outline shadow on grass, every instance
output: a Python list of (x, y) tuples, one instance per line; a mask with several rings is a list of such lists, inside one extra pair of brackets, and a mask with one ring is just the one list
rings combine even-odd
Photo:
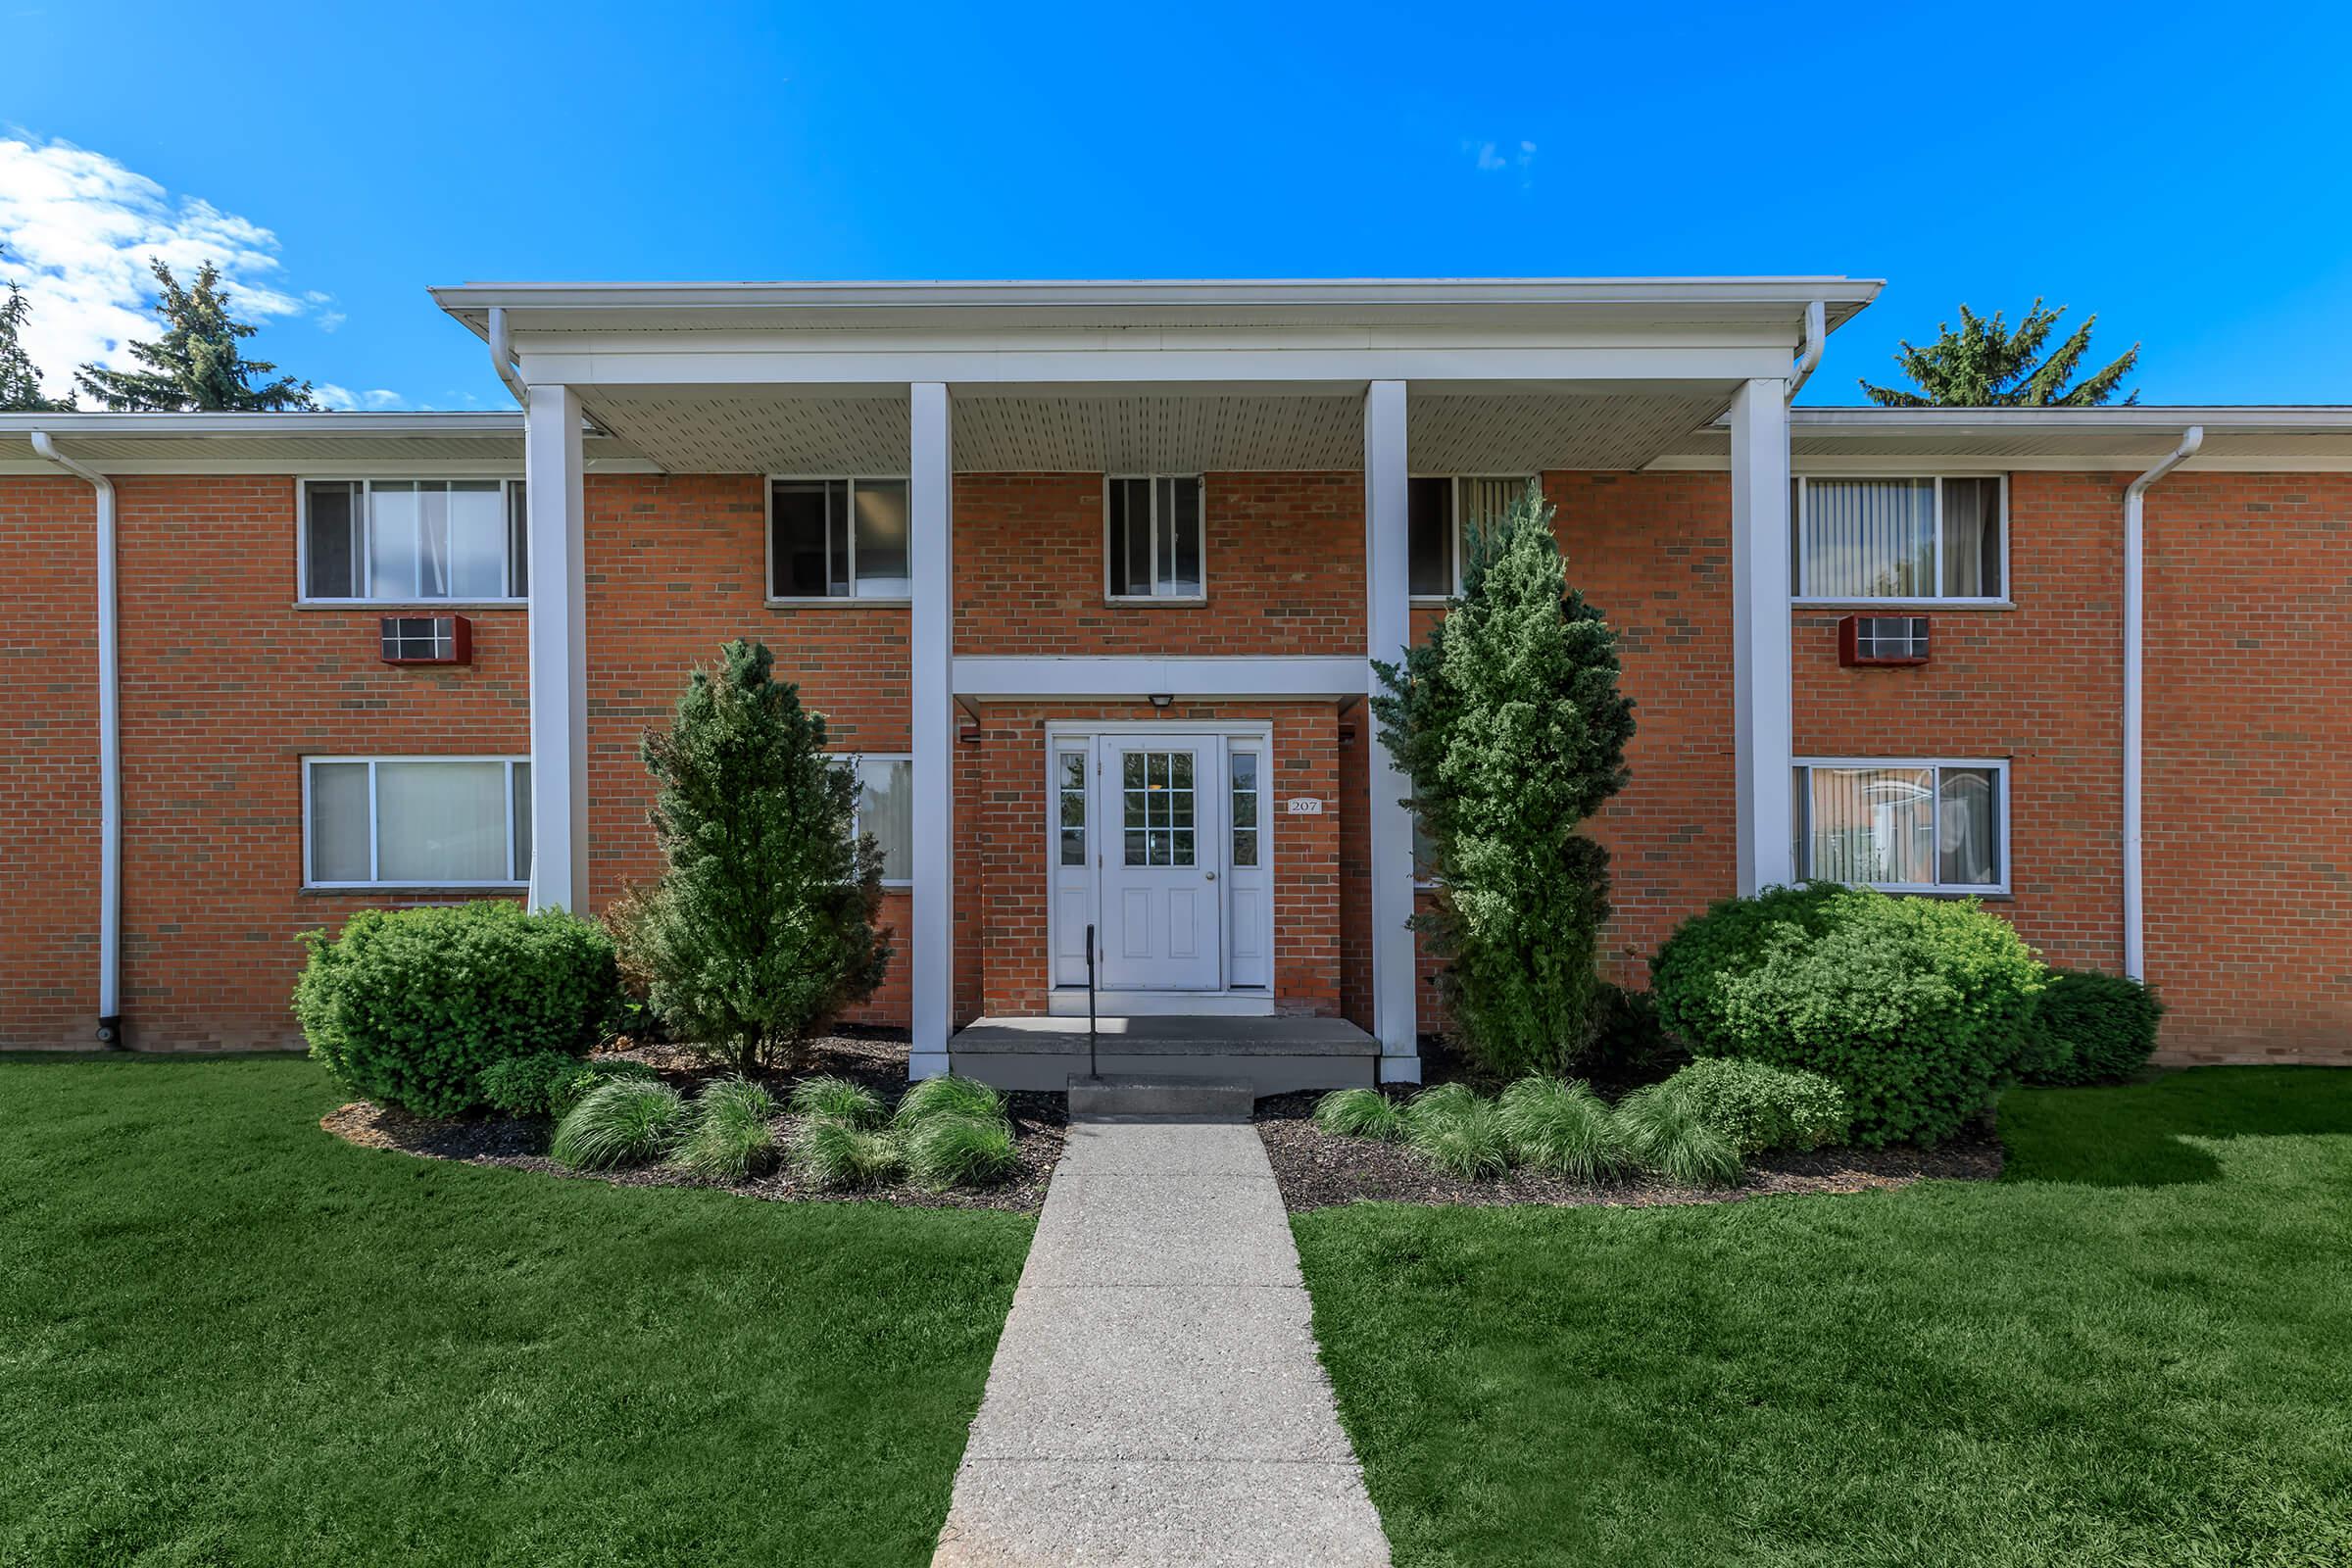
[(2253, 1137), (2352, 1133), (2352, 1069), (2321, 1067), (2209, 1067), (2170, 1073), (2150, 1082), (2100, 1088), (2011, 1091), (2000, 1101), (1998, 1122), (2006, 1152), (2005, 1181), (2146, 1187), (2214, 1182), (2221, 1177), (2220, 1159), (2199, 1142)]

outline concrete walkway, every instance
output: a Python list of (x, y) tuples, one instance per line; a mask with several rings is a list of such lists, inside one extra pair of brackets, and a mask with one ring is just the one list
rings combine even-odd
[(1252, 1126), (1082, 1123), (1071, 1126), (956, 1479), (934, 1568), (1004, 1568), (1008, 1565), (1285, 1564), (1304, 1568), (1386, 1568), (1390, 1552), (1318, 1360), (1296, 1250), (1263, 1147)]

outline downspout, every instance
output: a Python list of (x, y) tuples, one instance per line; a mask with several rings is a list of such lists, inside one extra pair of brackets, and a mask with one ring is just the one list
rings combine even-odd
[(527, 390), (516, 370), (505, 307), (492, 306), (488, 311), (487, 341), (495, 371), (521, 408), (527, 411), (530, 405)]
[(1788, 397), (1792, 402), (1820, 362), (1826, 343), (1826, 309), (1824, 301), (1817, 300), (1807, 303), (1799, 353), (1793, 368)]
[(2125, 528), (2123, 789), (2125, 971), (2130, 978), (2145, 982), (2142, 853), (2143, 738), (2144, 493), (2201, 448), (2205, 430), (2201, 425), (2187, 428), (2176, 450), (2130, 484), (2125, 495), (2124, 523)]
[(117, 498), (111, 479), (61, 454), (47, 431), (29, 432), (34, 452), (93, 486), (96, 503), (99, 764), (101, 851), (100, 855), (99, 1012), (96, 1035), (101, 1044), (123, 1047), (120, 1007), (120, 973), (122, 832), (119, 689)]

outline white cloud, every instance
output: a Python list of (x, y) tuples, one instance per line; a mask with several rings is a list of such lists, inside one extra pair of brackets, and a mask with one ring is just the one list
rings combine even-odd
[(1523, 187), (1537, 154), (1537, 144), (1531, 140), (1519, 140), (1514, 143), (1489, 140), (1465, 139), (1461, 143), (1462, 151), (1473, 158), (1476, 169), (1482, 172), (1496, 172), (1516, 168), (1521, 172)]
[(337, 412), (397, 410), (406, 407), (406, 399), (395, 391), (379, 388), (356, 392), (334, 383), (320, 383), (314, 389), (314, 396), (322, 407)]
[(125, 346), (134, 339), (153, 339), (160, 326), (150, 308), (157, 289), (147, 260), (160, 257), (186, 283), (204, 261), (219, 264), (240, 318), (258, 321), (313, 315), (328, 331), (343, 318), (324, 292), (290, 293), (277, 281), (279, 241), (272, 231), (194, 196), (176, 195), (115, 160), (65, 142), (0, 137), (0, 279), (22, 283), (33, 308), (23, 342), (52, 395), (69, 391), (73, 369), (86, 361), (120, 368), (135, 366)]

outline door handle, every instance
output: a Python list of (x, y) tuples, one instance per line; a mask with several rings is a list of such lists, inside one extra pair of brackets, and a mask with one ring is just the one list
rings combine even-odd
[(1213, 882), (1217, 877), (1217, 872), (1212, 869), (1205, 872), (1205, 880)]

